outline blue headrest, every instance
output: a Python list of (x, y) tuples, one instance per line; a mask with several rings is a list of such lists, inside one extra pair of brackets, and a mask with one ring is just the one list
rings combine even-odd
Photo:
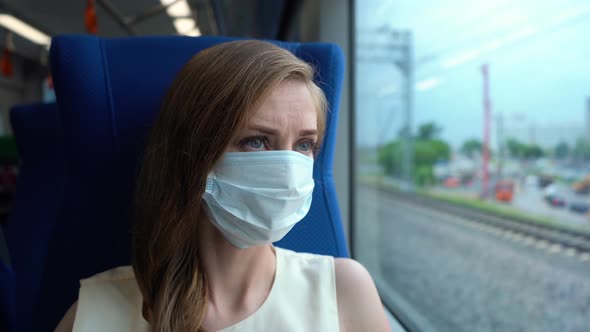
[[(65, 299), (71, 305), (77, 294), (77, 280), (118, 265), (130, 264), (130, 211), (134, 180), (138, 169), (138, 162), (155, 115), (159, 109), (162, 97), (181, 68), (194, 54), (208, 47), (234, 39), (219, 37), (151, 37), (107, 39), (88, 36), (61, 36), (53, 39), (51, 53), (52, 72), (65, 135), (65, 146), (69, 170), (66, 180), (64, 209), (50, 246), (42, 294), (39, 316), (52, 316), (56, 307), (62, 315), (67, 306), (56, 302)], [(276, 43), (313, 65), (317, 71), (316, 80), (327, 96), (330, 107), (323, 146), (315, 162), (314, 175), (316, 183), (311, 211), (278, 245), (296, 250), (347, 257), (347, 253), (332, 176), (332, 163), (336, 132), (337, 117), (343, 73), (343, 58), (341, 50), (336, 45), (316, 43)], [(56, 324), (58, 319), (51, 317), (39, 326), (49, 326), (51, 318)]]
[(62, 130), (56, 103), (44, 104), (16, 105), (11, 109), (10, 118), (20, 158), (20, 163), (16, 190), (12, 204), (11, 211), (4, 228), (8, 249), (16, 279), (17, 322), (19, 326), (19, 331), (26, 331), (30, 329), (32, 311), (38, 296), (48, 244), (62, 204), (65, 173)]

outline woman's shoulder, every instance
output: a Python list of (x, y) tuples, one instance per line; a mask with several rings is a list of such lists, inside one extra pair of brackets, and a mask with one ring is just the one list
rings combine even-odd
[(331, 256), (327, 255), (318, 254), (303, 252), (296, 252), (290, 249), (282, 248), (274, 246), (276, 253), (287, 259), (293, 259), (305, 261), (322, 260), (331, 260), (335, 259)]
[(366, 268), (358, 262), (352, 259), (346, 258), (337, 258), (334, 263), (335, 267), (335, 273), (337, 296), (341, 330), (346, 331), (389, 331), (389, 324), (386, 317), (374, 282)]
[(96, 274), (90, 277), (79, 280), (82, 285), (90, 283), (110, 282), (120, 280), (134, 280), (135, 278), (132, 266), (122, 266), (114, 268)]
[(80, 280), (80, 293), (79, 291), (80, 300), (87, 300), (94, 304), (99, 301), (108, 302), (112, 301), (137, 302), (137, 298), (140, 297), (140, 293), (138, 284), (131, 266), (123, 266), (107, 270), (85, 279)]
[(301, 252), (297, 252), (287, 249), (276, 247), (275, 246), (279, 264), (284, 264), (280, 269), (304, 271), (320, 273), (328, 273), (332, 275), (334, 274), (334, 258), (331, 256), (316, 254)]
[[(276, 247), (277, 268), (273, 287), (258, 317), (264, 321), (264, 326), (269, 326), (268, 330), (303, 331), (338, 331), (338, 316), (334, 269), (334, 257), (308, 253), (295, 252), (291, 250)], [(286, 312), (290, 313), (287, 317)]]
[(74, 325), (74, 331), (145, 331), (147, 324), (144, 320), (141, 313), (142, 303), (142, 296), (131, 266), (122, 266), (105, 271), (80, 281), (80, 288)]

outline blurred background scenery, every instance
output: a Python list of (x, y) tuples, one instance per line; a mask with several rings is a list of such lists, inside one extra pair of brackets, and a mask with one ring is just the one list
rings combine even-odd
[(588, 331), (590, 324), (590, 166), (590, 47), (587, 41), (590, 28), (590, 1), (557, 1), (374, 0), (355, 3), (355, 163), (356, 177), (355, 248), (359, 259), (367, 264), (380, 285), (382, 297), (412, 330), (455, 331)]

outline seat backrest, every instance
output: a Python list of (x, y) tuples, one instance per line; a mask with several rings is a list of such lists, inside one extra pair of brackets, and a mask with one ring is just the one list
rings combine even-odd
[[(61, 217), (56, 227), (49, 249), (39, 308), (35, 318), (41, 331), (54, 326), (70, 304), (76, 299), (79, 279), (116, 266), (130, 264), (130, 210), (134, 183), (141, 154), (156, 112), (167, 89), (180, 69), (194, 54), (206, 48), (233, 39), (218, 37), (150, 37), (106, 39), (89, 36), (59, 36), (52, 40), (51, 61), (53, 77), (64, 130), (66, 152), (69, 170), (66, 180), (65, 199)], [(343, 71), (343, 58), (341, 50), (334, 44), (276, 43), (313, 65), (317, 70), (317, 81), (326, 94), (330, 107), (324, 144), (314, 165), (314, 176), (316, 183), (311, 211), (278, 245), (295, 250), (338, 256), (348, 256), (337, 204), (332, 175), (332, 163), (338, 110)]]
[(58, 216), (63, 196), (65, 172), (66, 172), (63, 150), (63, 134), (56, 103), (49, 104), (31, 104), (14, 106), (9, 115), (20, 158), (19, 170), (16, 190), (12, 204), (10, 214), (4, 227), (4, 231), (13, 271), (16, 277), (16, 303), (18, 330), (26, 331), (30, 329), (32, 311), (37, 299), (46, 256), (48, 243)]
[(16, 316), (16, 307), (15, 303), (16, 299), (15, 282), (15, 277), (14, 272), (5, 261), (0, 259), (0, 331), (5, 331), (10, 332), (15, 330)]
[(0, 228), (0, 331), (5, 331), (9, 332), (14, 331), (16, 319), (16, 302), (15, 277), (14, 272), (11, 267), (8, 251), (5, 245), (5, 240), (2, 228)]

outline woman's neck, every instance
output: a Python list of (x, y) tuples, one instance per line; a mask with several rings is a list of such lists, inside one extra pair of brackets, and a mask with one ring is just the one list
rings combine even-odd
[[(206, 273), (209, 292), (207, 313), (205, 319), (205, 327), (211, 330), (219, 329), (236, 323), (253, 313), (264, 303), (272, 287), (276, 270), (276, 256), (271, 245), (241, 249), (234, 246), (226, 240), (221, 232), (208, 220), (204, 218), (200, 223), (198, 236), (200, 257), (202, 266)], [(215, 322), (215, 326), (207, 326), (207, 322)]]

